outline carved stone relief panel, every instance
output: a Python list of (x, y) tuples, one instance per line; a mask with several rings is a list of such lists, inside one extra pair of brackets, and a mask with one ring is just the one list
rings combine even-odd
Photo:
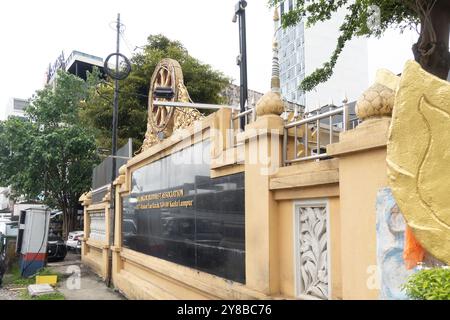
[(297, 296), (309, 296), (321, 299), (328, 299), (330, 295), (329, 288), (330, 283), (329, 278), (329, 262), (328, 239), (328, 205), (326, 200), (312, 202), (308, 201), (295, 203), (295, 232), (296, 276)]

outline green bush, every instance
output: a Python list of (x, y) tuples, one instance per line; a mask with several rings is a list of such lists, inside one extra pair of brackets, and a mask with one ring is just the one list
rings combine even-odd
[(419, 300), (450, 300), (450, 269), (446, 268), (434, 268), (430, 269), (424, 269), (410, 276), (402, 288), (405, 291), (409, 298)]
[(20, 269), (18, 263), (15, 263), (8, 271), (4, 276), (3, 283), (6, 286), (27, 286), (31, 284), (35, 284), (36, 280), (36, 275), (42, 275), (40, 276), (49, 275), (56, 275), (58, 278), (58, 282), (63, 279), (64, 275), (60, 273), (54, 271), (50, 268), (46, 267), (41, 269), (34, 275), (30, 277), (22, 277)]

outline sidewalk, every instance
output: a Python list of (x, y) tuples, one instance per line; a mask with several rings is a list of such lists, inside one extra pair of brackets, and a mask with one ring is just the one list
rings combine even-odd
[[(100, 277), (91, 271), (87, 266), (83, 265), (80, 259), (80, 255), (69, 252), (64, 261), (60, 262), (50, 263), (47, 265), (54, 271), (64, 275), (64, 279), (62, 279), (57, 289), (64, 295), (66, 300), (125, 300), (125, 298), (119, 293), (107, 287)], [(73, 274), (73, 269), (75, 269), (79, 267), (80, 273), (80, 278)], [(75, 289), (72, 287), (77, 287), (77, 281), (79, 281), (79, 289)]]

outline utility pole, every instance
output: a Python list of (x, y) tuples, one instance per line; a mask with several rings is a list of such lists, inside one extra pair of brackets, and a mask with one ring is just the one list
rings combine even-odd
[[(111, 222), (110, 220), (111, 231), (115, 226), (115, 192), (114, 181), (116, 177), (116, 164), (117, 148), (118, 114), (118, 105), (119, 85), (119, 81), (116, 76), (114, 83), (114, 92), (113, 109), (112, 132), (112, 164), (110, 196), (111, 201), (110, 210)], [(121, 25), (120, 20), (120, 12), (117, 16), (116, 30), (117, 34), (116, 45), (116, 54), (115, 69), (117, 74), (119, 71), (119, 64), (120, 42), (120, 29)], [(108, 273), (108, 277), (107, 282), (109, 287), (111, 284), (111, 275), (112, 269)], [(109, 241), (111, 245), (114, 243), (114, 232), (110, 232), (111, 238)], [(110, 261), (110, 266), (112, 266), (112, 257), (109, 257)]]
[[(117, 147), (118, 113), (118, 104), (119, 84), (119, 80), (116, 78), (114, 81), (114, 101), (113, 112), (112, 135), (112, 181), (114, 181), (116, 174), (116, 163)], [(117, 30), (116, 49), (116, 59), (115, 64), (116, 72), (118, 72), (119, 68), (120, 39), (120, 12), (117, 17), (116, 30)]]
[[(118, 120), (119, 94), (119, 80), (123, 80), (126, 79), (131, 71), (131, 64), (128, 58), (124, 55), (120, 53), (120, 35), (121, 31), (120, 12), (117, 16), (116, 27), (116, 52), (111, 54), (105, 59), (104, 66), (105, 71), (114, 81), (113, 119), (112, 120), (112, 154), (110, 157), (112, 161), (111, 183), (110, 188), (110, 213), (111, 219), (106, 223), (110, 223), (110, 236), (108, 240), (111, 247), (114, 243), (115, 212), (115, 193), (114, 180), (116, 179), (117, 163), (116, 165), (117, 153)], [(109, 271), (107, 275), (107, 279), (108, 287), (111, 283), (112, 257), (109, 255)], [(109, 60), (115, 57), (115, 70), (111, 70)], [(120, 64), (119, 61), (120, 58), (124, 60)]]
[[(233, 22), (236, 22), (237, 19), (239, 23), (240, 53), (238, 60), (238, 64), (240, 68), (240, 112), (246, 111), (246, 107), (248, 103), (248, 93), (247, 70), (247, 60), (246, 37), (246, 18), (245, 9), (248, 3), (244, 0), (239, 0), (235, 7), (235, 14), (233, 18)], [(240, 127), (243, 131), (246, 123), (246, 117), (240, 117)]]

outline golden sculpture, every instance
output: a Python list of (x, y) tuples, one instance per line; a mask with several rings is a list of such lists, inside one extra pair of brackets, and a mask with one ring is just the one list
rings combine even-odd
[(440, 79), (424, 71), (416, 62), (411, 61), (406, 64), (396, 97), (387, 150), (388, 175), (393, 193), (399, 206), (414, 234), (426, 250), (436, 258), (450, 264), (450, 124), (450, 83)]
[[(149, 93), (147, 130), (141, 150), (144, 151), (172, 134), (174, 130), (187, 127), (193, 124), (193, 122), (204, 117), (198, 110), (190, 108), (182, 108), (166, 106), (158, 106), (154, 105), (154, 101), (187, 102), (192, 102), (189, 96), (187, 89), (184, 84), (183, 74), (180, 64), (175, 60), (166, 58), (160, 61), (156, 67), (151, 79)], [(171, 88), (174, 93), (173, 99), (167, 99), (157, 98), (154, 93), (157, 87)]]

